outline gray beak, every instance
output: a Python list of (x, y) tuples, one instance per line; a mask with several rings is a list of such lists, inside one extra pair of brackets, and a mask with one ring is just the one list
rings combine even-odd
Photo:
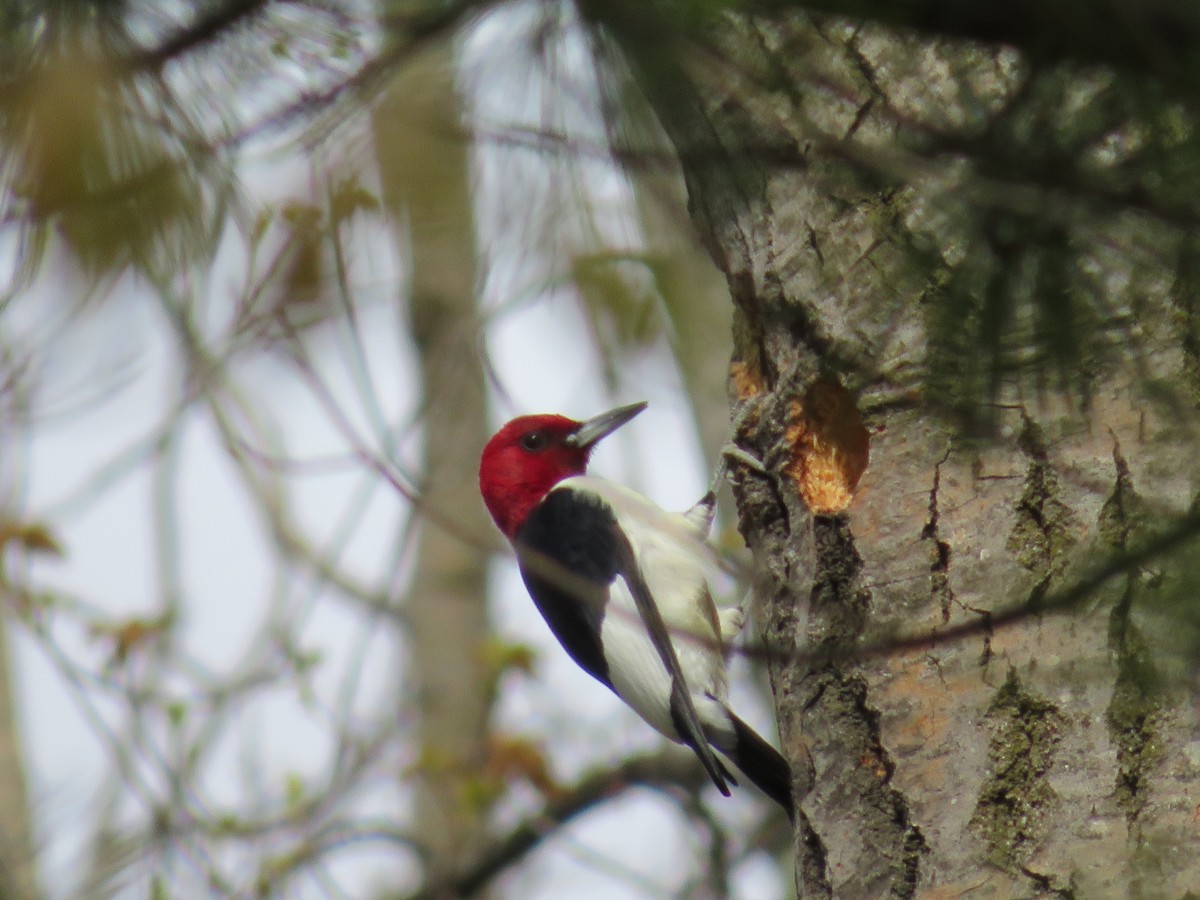
[(647, 402), (639, 402), (611, 410), (591, 418), (582, 423), (578, 429), (566, 438), (565, 442), (568, 446), (583, 449), (589, 449), (596, 443), (641, 413), (647, 406)]

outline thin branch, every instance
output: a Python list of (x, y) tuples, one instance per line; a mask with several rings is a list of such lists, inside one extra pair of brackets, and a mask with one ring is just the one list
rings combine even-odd
[(492, 881), (527, 855), (573, 819), (634, 787), (678, 787), (688, 791), (699, 790), (708, 780), (691, 755), (669, 748), (657, 753), (629, 758), (615, 768), (586, 774), (576, 784), (548, 802), (541, 812), (519, 824), (485, 850), (475, 863), (446, 882), (427, 885), (405, 900), (435, 900), (445, 896), (468, 897), (481, 891)]
[(127, 66), (132, 71), (156, 72), (172, 61), (204, 46), (226, 38), (234, 28), (244, 26), (251, 18), (264, 11), (271, 0), (233, 0), (224, 4), (210, 9), (191, 23), (165, 38), (161, 43), (127, 60)]

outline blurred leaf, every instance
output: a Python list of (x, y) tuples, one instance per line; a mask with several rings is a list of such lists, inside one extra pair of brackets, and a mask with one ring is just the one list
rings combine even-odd
[(285, 775), (285, 798), (286, 808), (291, 812), (296, 810), (304, 803), (306, 796), (306, 787), (302, 778), (298, 773), (290, 772)]
[(101, 622), (93, 623), (90, 630), (93, 638), (111, 643), (111, 654), (110, 665), (122, 665), (127, 661), (131, 653), (142, 648), (153, 640), (163, 635), (170, 625), (173, 618), (168, 614), (155, 619), (135, 618), (113, 622)]
[(214, 834), (219, 837), (228, 836), (235, 836), (243, 832), (244, 828), (243, 824), (236, 814), (226, 812), (219, 815), (212, 824)]
[(645, 259), (634, 255), (609, 252), (598, 252), (589, 254), (578, 254), (572, 258), (571, 278), (583, 298), (585, 309), (598, 336), (609, 335), (616, 346), (608, 349), (648, 346), (664, 332), (661, 298), (658, 294), (653, 269)]
[(484, 642), (479, 652), (480, 659), (487, 673), (488, 682), (494, 682), (507, 672), (513, 670), (519, 671), (525, 674), (532, 674), (536, 659), (536, 651), (528, 644), (510, 643), (494, 637)]
[(20, 522), (12, 520), (0, 520), (0, 550), (12, 544), (17, 544), (30, 553), (61, 557), (66, 555), (61, 543), (46, 524), (37, 522)]
[(301, 701), (306, 708), (313, 709), (318, 705), (318, 698), (313, 682), (313, 674), (324, 660), (324, 654), (321, 650), (316, 648), (304, 650), (289, 647), (286, 651), (289, 660), (294, 668), (296, 676), (296, 687)]
[(261, 209), (257, 213), (253, 223), (246, 236), (247, 243), (254, 252), (258, 249), (275, 219), (276, 215), (276, 210), (274, 206), (268, 205)]
[(256, 892), (259, 897), (279, 897), (282, 880), (296, 869), (302, 866), (313, 857), (314, 848), (306, 843), (300, 843), (288, 851), (264, 860), (256, 880)]
[(330, 196), (330, 216), (333, 227), (336, 229), (360, 213), (377, 213), (381, 211), (382, 205), (380, 198), (363, 186), (361, 180), (356, 176), (350, 176), (337, 181)]
[(281, 216), (287, 230), (285, 241), (287, 262), (281, 278), (282, 285), (278, 310), (290, 316), (292, 306), (303, 307), (317, 302), (326, 275), (324, 214), (316, 206), (295, 200), (284, 207)]
[[(136, 47), (120, 15), (89, 15), (81, 9), (47, 17), (43, 28), (29, 32), (30, 45), (20, 48), (25, 64), (0, 93), (0, 170), (8, 196), (0, 200), (1, 209), (22, 221), (30, 247), (44, 247), (46, 232), (54, 231), (90, 276), (112, 274), (128, 267), (159, 277), (171, 275), (189, 262), (213, 252), (227, 183), (216, 153), (189, 120), (167, 81), (156, 74), (130, 74), (123, 61)], [(25, 261), (26, 268), (41, 262), (36, 257)]]
[(482, 772), (496, 784), (505, 786), (519, 780), (525, 781), (534, 787), (545, 797), (553, 797), (561, 791), (561, 786), (551, 773), (546, 757), (540, 746), (530, 739), (508, 735), (494, 734), (488, 741), (488, 756)]
[(167, 714), (169, 723), (173, 728), (177, 729), (181, 727), (186, 717), (187, 711), (187, 705), (181, 701), (174, 701), (167, 704), (165, 710)]

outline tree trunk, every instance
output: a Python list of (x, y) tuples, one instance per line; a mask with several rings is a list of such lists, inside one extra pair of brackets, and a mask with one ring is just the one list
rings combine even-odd
[(709, 465), (715, 465), (719, 454), (730, 438), (726, 374), (719, 363), (731, 353), (731, 314), (728, 291), (721, 277), (680, 218), (685, 215), (680, 174), (673, 170), (639, 173), (634, 182), (648, 252), (656, 263), (659, 283), (672, 330), (671, 345), (679, 371), (690, 398), (704, 460)]
[[(386, 204), (406, 227), (411, 287), (407, 305), (421, 372), (424, 478), (421, 501), (470, 533), (487, 534), (474, 479), (462, 477), (476, 468), (478, 452), (488, 437), (483, 364), (477, 341), (475, 242), (470, 194), (469, 156), (463, 137), (451, 46), (443, 42), (407, 62), (375, 110), (373, 121)], [(492, 684), (484, 654), (488, 632), (486, 597), (487, 554), (427, 521), (419, 521), (414, 573), (405, 605), (409, 675), (417, 696), (403, 698), (402, 721), (415, 711), (419, 719), (420, 751), (416, 820), (425, 845), (428, 883), (450, 877), (472, 859), (484, 843), (487, 805), (483, 773), (487, 755)]]
[(13, 702), (14, 688), (11, 677), (12, 669), (9, 658), (9, 643), (6, 622), (0, 619), (0, 898), (18, 900), (32, 900), (38, 896), (34, 847), (29, 809), (27, 786), (19, 738), (17, 717)]
[[(1136, 349), (1084, 360), (1095, 373), (1084, 402), (1054, 381), (1033, 392), (1021, 378), (1001, 378), (996, 401), (970, 409), (984, 437), (973, 440), (928, 387), (934, 351), (929, 297), (942, 287), (954, 253), (971, 253), (976, 234), (936, 215), (954, 173), (906, 157), (902, 141), (933, 122), (995, 109), (1018, 89), (1012, 54), (924, 43), (866, 29), (783, 17), (723, 28), (723, 45), (685, 78), (664, 78), (663, 56), (633, 55), (644, 85), (683, 159), (693, 216), (731, 289), (735, 306), (733, 388), (747, 410), (739, 442), (765, 462), (769, 477), (739, 468), (735, 488), (743, 534), (754, 556), (782, 741), (804, 795), (796, 830), (796, 875), (800, 896), (1177, 896), (1200, 887), (1194, 853), (1200, 776), (1190, 664), (1152, 651), (1182, 576), (1146, 548), (1195, 533), (1194, 518), (1185, 518), (1197, 481), (1191, 364), (1169, 273), (1131, 301), (1112, 285), (1137, 278), (1136, 246), (1161, 246), (1173, 238), (1147, 223), (1113, 223), (1125, 255), (1103, 260), (1114, 320), (1136, 319)], [(1148, 381), (1180, 389), (1169, 405), (1148, 400)]]

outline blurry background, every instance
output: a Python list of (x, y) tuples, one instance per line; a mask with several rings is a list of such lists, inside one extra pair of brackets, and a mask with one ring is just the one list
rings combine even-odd
[[(731, 313), (722, 280), (691, 238), (680, 181), (649, 118), (621, 100), (568, 3), (8, 2), (0, 14), (0, 467), (4, 656), (0, 661), (0, 853), (7, 896), (404, 896), (484, 853), (516, 897), (780, 896), (786, 884), (755, 829), (772, 821), (775, 846), (789, 841), (752, 792), (709, 807), (695, 770), (572, 665), (548, 636), (476, 494), (477, 453), (495, 426), (520, 412), (555, 411), (582, 418), (620, 402), (649, 399), (650, 411), (597, 454), (597, 468), (678, 509), (695, 502), (724, 434)], [(664, 151), (642, 167), (621, 167), (609, 147), (616, 121)], [(738, 705), (769, 730), (768, 707), (744, 677)], [(565, 814), (595, 809), (565, 829), (539, 814), (549, 802)]]
[[(522, 0), (5, 0), (0, 9), (0, 896), (12, 897), (438, 897), (475, 892), (517, 897), (784, 897), (800, 886), (815, 897), (991, 888), (999, 896), (1195, 893), (1195, 809), (1200, 796), (1197, 404), (1200, 382), (1200, 12), (1178, 0), (1053, 5), (832, 0)], [(820, 774), (793, 843), (778, 813), (751, 790), (717, 798), (688, 753), (664, 745), (549, 640), (477, 495), (477, 455), (493, 429), (515, 414), (549, 410), (579, 417), (640, 399), (651, 408), (598, 451), (595, 468), (681, 510), (699, 497), (730, 426), (727, 384), (760, 413), (740, 438), (781, 475), (741, 481), (742, 527), (775, 591), (763, 605), (785, 754)], [(737, 658), (734, 706), (773, 733), (759, 671)], [(829, 474), (839, 498), (813, 518), (810, 490)], [(737, 553), (727, 497), (717, 541)]]

